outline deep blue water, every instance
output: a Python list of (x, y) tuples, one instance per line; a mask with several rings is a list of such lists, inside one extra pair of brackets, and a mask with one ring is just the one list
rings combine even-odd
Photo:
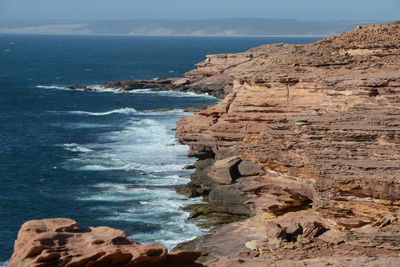
[[(189, 115), (181, 110), (189, 106), (216, 103), (216, 99), (208, 96), (174, 93), (151, 93), (146, 91), (137, 93), (87, 92), (64, 89), (65, 85), (80, 84), (95, 86), (103, 82), (124, 79), (180, 76), (205, 58), (205, 54), (240, 52), (259, 45), (276, 42), (305, 43), (317, 40), (317, 38), (224, 38), (77, 36), (0, 35), (0, 248), (0, 262), (4, 262), (10, 257), (18, 229), (26, 220), (54, 217), (67, 217), (75, 219), (81, 227), (106, 225), (123, 229), (134, 239), (140, 242), (157, 242), (172, 247), (178, 243), (205, 233), (186, 220), (187, 214), (179, 209), (187, 204), (201, 201), (197, 199), (188, 200), (176, 194), (172, 186), (188, 183), (191, 171), (181, 169), (194, 161), (186, 156), (187, 147), (176, 142), (173, 129), (179, 116)], [(162, 107), (174, 109), (166, 112), (154, 112)]]

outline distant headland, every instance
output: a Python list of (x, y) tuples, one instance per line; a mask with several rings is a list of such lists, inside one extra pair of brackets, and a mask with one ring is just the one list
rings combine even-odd
[(245, 37), (268, 36), (329, 36), (345, 32), (359, 25), (364, 25), (380, 23), (382, 21), (363, 20), (350, 20), (324, 21), (289, 19), (242, 18), (228, 18), (224, 19), (185, 20), (177, 19), (143, 19), (121, 20), (62, 20), (58, 19), (46, 20), (0, 20), (0, 33), (25, 34), (60, 34), (83, 35), (119, 35), (142, 36), (197, 36), (201, 37), (212, 36), (241, 36)]

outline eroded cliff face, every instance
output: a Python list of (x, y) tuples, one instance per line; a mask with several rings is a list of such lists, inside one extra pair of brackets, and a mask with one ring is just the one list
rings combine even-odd
[[(284, 215), (295, 214), (295, 210), (310, 210), (315, 217), (310, 222), (319, 222), (326, 231), (357, 231), (387, 222), (394, 223), (399, 215), (400, 189), (400, 23), (360, 27), (352, 31), (307, 45), (278, 44), (261, 46), (240, 54), (208, 56), (207, 60), (185, 75), (204, 83), (222, 79), (225, 83), (226, 97), (218, 104), (179, 121), (177, 137), (190, 146), (189, 154), (200, 158), (215, 157), (210, 171), (208, 184), (195, 184), (199, 191), (209, 193), (211, 203), (223, 206), (224, 202), (213, 198), (221, 188), (236, 191), (240, 203), (250, 206), (250, 214), (257, 214), (246, 224), (257, 225), (266, 231), (270, 230), (269, 222), (276, 222)], [(400, 248), (400, 235), (394, 230), (398, 242), (386, 247), (392, 251)], [(388, 242), (390, 234), (386, 234), (383, 243)], [(353, 243), (362, 239), (353, 236)], [(260, 251), (260, 246), (253, 246), (253, 250)], [(371, 237), (379, 233), (370, 230)]]

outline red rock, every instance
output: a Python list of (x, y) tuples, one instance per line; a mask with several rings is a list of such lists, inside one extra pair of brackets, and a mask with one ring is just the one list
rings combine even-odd
[(175, 252), (170, 255), (165, 247), (154, 244), (150, 244), (142, 245), (128, 238), (123, 231), (107, 227), (101, 227), (79, 228), (74, 220), (63, 218), (54, 218), (56, 219), (35, 220), (26, 222), (21, 228), (14, 246), (14, 252), (10, 260), (10, 266), (20, 267), (27, 266), (31, 267), (36, 266), (66, 266), (70, 267), (87, 266), (171, 266), (168, 264), (173, 264), (173, 266), (180, 266), (192, 263), (202, 254), (198, 252)]
[[(259, 175), (257, 191), (251, 192), (247, 187), (245, 192), (260, 210), (281, 213), (293, 207), (312, 202), (321, 215), (330, 220), (330, 227), (349, 229), (377, 221), (388, 215), (400, 212), (397, 207), (400, 200), (400, 184), (396, 178), (400, 170), (400, 140), (398, 135), (400, 127), (396, 122), (400, 119), (399, 107), (400, 99), (400, 28), (397, 23), (369, 26), (306, 45), (277, 44), (261, 46), (240, 54), (209, 56), (205, 62), (198, 65), (198, 69), (188, 73), (187, 77), (202, 77), (207, 80), (217, 79), (221, 73), (229, 74), (233, 88), (220, 103), (196, 114), (182, 119), (177, 126), (177, 137), (190, 146), (192, 155), (197, 155), (200, 148), (208, 147), (219, 159), (221, 152), (239, 156), (242, 160), (257, 163), (264, 174)], [(240, 183), (241, 177), (235, 182)]]
[(239, 172), (238, 167), (239, 164), (242, 160), (238, 157), (233, 156), (235, 157), (230, 157), (225, 159), (216, 161), (213, 165), (209, 174), (208, 175), (213, 181), (219, 184), (232, 184), (235, 180), (241, 176)]
[[(258, 165), (259, 172), (247, 170), (237, 179), (226, 179), (231, 185), (208, 185), (210, 199), (226, 190), (243, 196), (243, 203), (251, 206), (254, 217), (237, 226), (241, 232), (256, 232), (255, 227), (266, 234), (250, 240), (253, 251), (266, 262), (273, 256), (283, 264), (282, 257), (296, 260), (319, 256), (322, 264), (328, 263), (343, 264), (342, 259), (349, 255), (360, 258), (350, 262), (365, 264), (370, 256), (379, 257), (398, 257), (399, 236), (400, 192), (400, 123), (400, 26), (397, 22), (383, 25), (366, 26), (307, 45), (276, 44), (261, 46), (239, 54), (208, 56), (206, 61), (197, 65), (197, 69), (189, 72), (185, 76), (200, 83), (213, 83), (224, 82), (227, 87), (225, 98), (218, 104), (179, 121), (177, 125), (177, 137), (190, 147), (190, 155), (203, 158), (207, 155), (217, 160), (237, 156), (243, 160), (237, 167), (241, 175), (241, 163), (250, 162)], [(295, 241), (287, 240), (281, 244), (274, 242), (274, 251), (268, 250), (268, 227), (270, 222), (286, 227), (300, 222), (304, 232)], [(193, 248), (210, 251), (213, 236), (194, 242)], [(232, 258), (234, 254), (246, 255), (242, 245), (230, 248), (228, 256)], [(214, 177), (225, 177), (214, 168), (211, 176), (216, 184), (221, 183)], [(244, 242), (236, 231), (230, 238), (231, 242)], [(331, 232), (345, 232), (345, 236), (339, 242)], [(213, 247), (214, 255), (219, 257), (228, 251)], [(214, 242), (221, 243), (222, 233), (216, 230)], [(320, 264), (317, 260), (304, 261), (299, 263)], [(399, 264), (399, 258), (392, 258), (389, 262)], [(227, 264), (241, 264), (236, 258)], [(378, 259), (377, 263), (386, 264), (384, 259)], [(311, 218), (303, 218), (305, 212)], [(297, 264), (288, 260), (286, 264)]]

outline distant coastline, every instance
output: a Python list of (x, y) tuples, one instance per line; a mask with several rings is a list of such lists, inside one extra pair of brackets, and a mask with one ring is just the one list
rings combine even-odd
[(113, 37), (111, 36), (122, 37), (169, 37), (174, 38), (172, 37), (183, 38), (187, 37), (200, 38), (270, 38), (297, 38), (301, 37), (308, 38), (326, 38), (335, 34), (317, 35), (250, 35), (252, 36), (244, 35), (144, 35), (122, 34), (86, 34), (70, 33), (72, 34), (64, 33), (24, 33), (2, 32), (0, 30), (0, 35), (31, 35), (54, 36), (108, 36)]
[(85, 35), (104, 35), (127, 36), (165, 36), (188, 37), (324, 37), (333, 35), (347, 31), (352, 29), (359, 25), (365, 25), (377, 23), (374, 21), (312, 21), (289, 19), (266, 19), (244, 18), (226, 19), (190, 20), (151, 20), (147, 19), (129, 20), (99, 20), (95, 21), (73, 20), (0, 20), (0, 33), (17, 34), (42, 34)]

